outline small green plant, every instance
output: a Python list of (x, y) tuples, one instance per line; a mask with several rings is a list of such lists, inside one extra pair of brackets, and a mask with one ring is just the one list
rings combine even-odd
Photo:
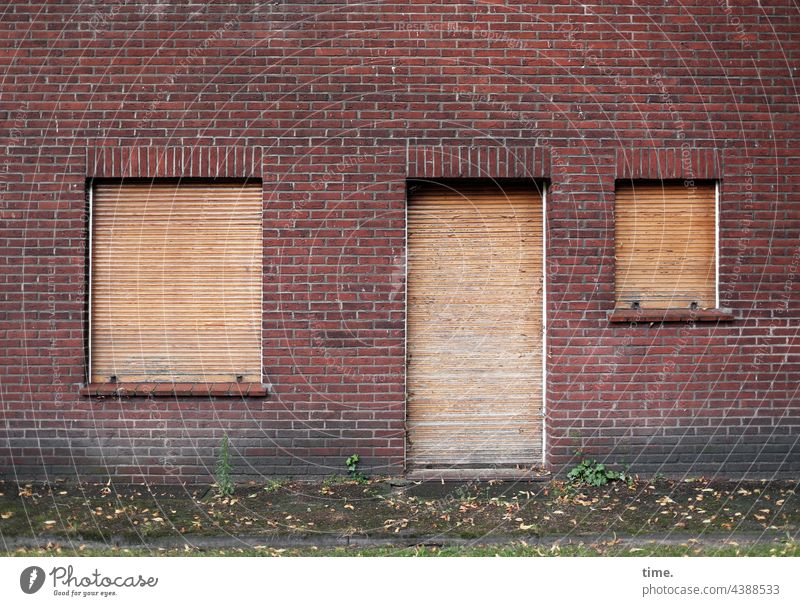
[(335, 486), (349, 482), (349, 477), (336, 474), (332, 475), (324, 478), (322, 485), (324, 489), (329, 489)]
[(347, 468), (350, 478), (360, 483), (363, 483), (367, 481), (367, 478), (358, 469), (360, 458), (358, 454), (352, 454), (346, 459), (345, 464)]
[(268, 479), (264, 488), (264, 492), (271, 493), (276, 491), (288, 484), (288, 480), (277, 478), (279, 479)]
[(230, 443), (227, 435), (225, 434), (222, 439), (217, 463), (215, 476), (217, 492), (220, 497), (230, 497), (234, 494), (235, 486), (231, 476), (232, 469), (230, 459)]
[(584, 459), (568, 472), (567, 477), (573, 484), (583, 484), (595, 487), (604, 486), (610, 482), (619, 481), (623, 481), (629, 484), (633, 481), (631, 477), (626, 471), (615, 471), (607, 468), (604, 464), (600, 463), (593, 459)]

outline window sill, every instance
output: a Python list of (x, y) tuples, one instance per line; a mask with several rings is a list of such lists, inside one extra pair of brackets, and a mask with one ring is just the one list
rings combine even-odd
[(261, 383), (243, 383), (232, 382), (228, 383), (92, 383), (80, 389), (80, 395), (87, 396), (142, 397), (163, 397), (180, 396), (203, 397), (265, 397), (269, 395), (268, 387)]
[(608, 321), (612, 323), (636, 323), (659, 322), (710, 322), (731, 321), (735, 319), (733, 312), (729, 309), (704, 309), (700, 310), (678, 309), (616, 309), (608, 313)]

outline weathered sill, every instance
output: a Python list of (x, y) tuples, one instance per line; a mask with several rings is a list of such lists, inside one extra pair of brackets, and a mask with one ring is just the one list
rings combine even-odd
[(694, 310), (686, 309), (616, 309), (608, 313), (608, 321), (612, 323), (634, 323), (657, 322), (710, 322), (731, 321), (735, 319), (734, 313), (728, 308)]
[(121, 383), (92, 383), (80, 388), (80, 394), (84, 396), (115, 397), (171, 397), (175, 396), (196, 397), (265, 397), (269, 395), (268, 386), (261, 383), (241, 383), (237, 382), (223, 383)]

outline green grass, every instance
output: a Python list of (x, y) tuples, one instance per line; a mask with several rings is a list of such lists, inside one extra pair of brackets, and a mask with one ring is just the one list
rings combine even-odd
[(18, 550), (8, 555), (15, 556), (120, 556), (125, 557), (148, 556), (180, 556), (203, 557), (236, 556), (265, 557), (288, 556), (321, 557), (596, 557), (600, 556), (631, 557), (800, 557), (800, 544), (790, 541), (737, 545), (732, 543), (720, 545), (704, 545), (700, 543), (671, 544), (667, 545), (657, 543), (632, 546), (613, 542), (592, 544), (578, 544), (543, 546), (529, 545), (523, 542), (500, 545), (434, 547), (430, 546), (406, 547), (380, 547), (317, 549), (313, 548), (291, 549), (279, 549), (264, 547), (197, 550), (175, 549), (78, 549), (74, 550), (56, 547), (45, 549)]

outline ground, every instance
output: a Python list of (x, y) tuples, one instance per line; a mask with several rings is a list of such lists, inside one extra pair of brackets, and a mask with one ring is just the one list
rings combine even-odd
[(418, 483), (332, 478), (322, 484), (271, 480), (268, 484), (239, 484), (232, 498), (220, 498), (211, 487), (126, 486), (59, 481), (49, 484), (19, 484), (0, 482), (0, 539), (7, 555), (57, 554), (71, 555), (657, 555), (800, 555), (800, 500), (797, 481), (723, 482), (702, 479), (614, 482), (602, 487), (589, 487), (556, 480), (546, 482)]

